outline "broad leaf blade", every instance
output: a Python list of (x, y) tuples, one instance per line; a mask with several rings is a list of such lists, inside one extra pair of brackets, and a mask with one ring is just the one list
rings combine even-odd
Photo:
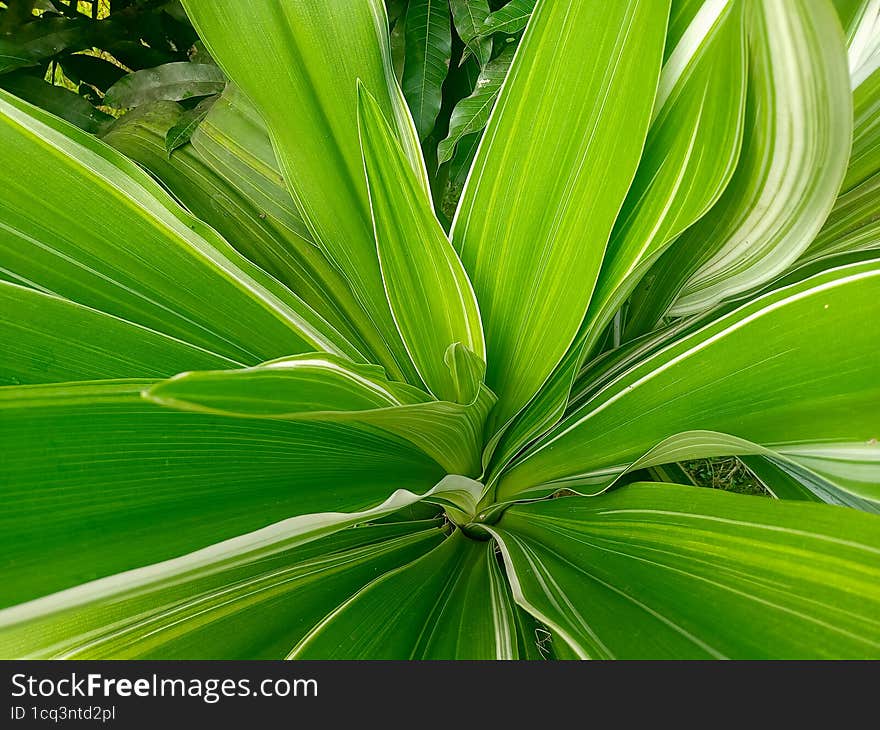
[(72, 591), (0, 612), (0, 656), (10, 658), (75, 659), (283, 659), (291, 647), (330, 611), (380, 574), (412, 561), (437, 544), (444, 536), (435, 521), (352, 528), (307, 544), (279, 549), (275, 545), (224, 556), (181, 572), (163, 565), (151, 575), (130, 576), (113, 590), (98, 591), (78, 602)]
[(457, 531), (438, 547), (418, 560), (380, 578), (330, 614), (295, 647), (288, 657), (294, 659), (518, 659), (517, 637), (513, 603), (490, 544), (469, 539)]
[(240, 364), (160, 333), (55, 296), (7, 282), (0, 282), (0, 364), (0, 385), (34, 384), (69, 381), (140, 377), (168, 377), (188, 368), (214, 369), (239, 366)]
[(463, 404), (439, 401), (411, 386), (388, 381), (379, 367), (358, 365), (319, 352), (269, 363), (248, 370), (187, 373), (151, 387), (146, 394), (150, 399), (171, 407), (199, 412), (250, 418), (347, 424), (373, 434), (378, 429), (411, 443), (440, 464), (450, 473), (477, 477), (480, 472), (479, 445), (482, 441), (485, 418), (495, 399), (483, 386), (471, 403)]
[[(163, 408), (142, 398), (142, 393), (153, 381), (107, 381), (95, 383), (0, 388), (0, 439), (4, 445), (0, 468), (6, 506), (0, 518), (3, 582), (0, 588), (0, 605), (9, 606), (98, 578), (164, 561), (270, 525), (284, 517), (330, 511), (353, 512), (378, 505), (395, 489), (408, 490), (413, 502), (441, 479), (444, 471), (405, 440), (340, 424), (235, 418)], [(345, 514), (320, 520), (300, 518), (273, 531), (285, 539), (324, 524), (348, 520), (364, 521), (364, 516)]]
[(718, 301), (759, 286), (782, 272), (806, 249), (830, 211), (846, 170), (852, 131), (852, 103), (843, 38), (833, 9), (826, 0), (813, 0), (805, 5), (767, 1), (749, 4), (749, 70), (746, 129), (739, 165), (720, 202), (669, 249), (655, 266), (632, 307), (628, 328), (633, 334), (649, 330), (664, 314), (679, 316), (707, 310)]
[[(659, 69), (668, 10), (667, 2), (633, 2), (615, 3), (540, 3), (522, 42), (478, 152), (453, 225), (452, 238), (473, 283), (481, 307), (489, 361), (487, 383), (501, 398), (492, 418), (496, 429), (514, 415), (535, 393), (568, 349), (586, 312), (610, 231), (637, 165), (647, 129)], [(584, 73), (571, 73), (574, 62)]]
[(743, 496), (715, 490), (670, 485), (634, 484), (600, 497), (567, 498), (513, 507), (491, 531), (499, 541), (517, 601), (551, 627), (583, 658), (875, 658), (880, 655), (880, 518), (848, 509)]
[[(677, 3), (678, 23), (689, 20), (677, 34), (669, 33), (666, 44), (674, 47), (660, 75), (660, 98), (655, 102), (654, 117), (638, 170), (612, 232), (595, 291), (575, 342), (538, 394), (503, 437), (494, 458), (498, 466), (511, 458), (524, 444), (558, 420), (568, 400), (572, 383), (583, 362), (588, 359), (607, 326), (653, 261), (687, 228), (697, 221), (721, 195), (734, 170), (742, 141), (746, 67), (742, 4), (711, 2), (699, 4), (687, 15)], [(718, 95), (716, 87), (728, 90)]]
[(5, 174), (0, 211), (0, 267), (25, 282), (71, 300), (155, 330), (247, 365), (285, 354), (323, 349), (358, 358), (358, 351), (289, 290), (241, 256), (213, 230), (181, 209), (152, 178), (109, 146), (52, 116), (0, 92), (0, 138), (9, 170), (29, 169), (27, 180)]
[[(880, 398), (880, 386), (874, 376), (878, 336), (877, 311), (880, 306), (880, 262), (874, 257), (805, 276), (735, 307), (723, 315), (648, 343), (645, 353), (626, 356), (589, 390), (583, 402), (536, 444), (502, 477), (498, 492), (506, 498), (520, 490), (559, 479), (588, 484), (591, 473), (626, 466), (662, 440), (677, 433), (701, 429), (726, 433), (771, 448), (817, 443), (863, 443), (877, 449), (875, 415), (863, 406)], [(861, 318), (853, 318), (852, 311), (862, 312)]]

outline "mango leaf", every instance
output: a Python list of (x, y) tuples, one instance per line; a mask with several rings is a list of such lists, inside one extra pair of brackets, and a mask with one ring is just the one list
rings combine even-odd
[(97, 109), (79, 94), (66, 88), (50, 84), (41, 78), (26, 72), (14, 72), (0, 76), (0, 87), (26, 101), (40, 107), (88, 132), (96, 134), (113, 121), (113, 117)]
[(776, 276), (794, 262), (819, 231), (833, 204), (845, 172), (852, 133), (852, 105), (844, 43), (833, 8), (826, 0), (813, 0), (806, 5), (765, 2), (751, 4), (748, 12), (749, 73), (745, 139), (739, 165), (720, 202), (669, 249), (655, 266), (630, 308), (628, 331), (635, 333), (649, 330), (662, 315), (680, 316), (705, 310), (725, 298), (756, 287)]
[(478, 305), (466, 273), (434, 213), (430, 200), (409, 166), (404, 153), (374, 98), (362, 86), (359, 98), (359, 120), (362, 146), (381, 272), (393, 317), (412, 360), (429, 390), (442, 400), (455, 400), (458, 395), (456, 380), (444, 361), (447, 348), (459, 342), (483, 361), (486, 355)]
[(516, 601), (556, 632), (580, 658), (875, 658), (880, 656), (880, 517), (843, 508), (764, 499), (699, 488), (672, 485), (633, 484), (599, 497), (571, 497), (512, 507), (489, 532), (498, 540)]
[(462, 57), (462, 64), (466, 59), (466, 54), (472, 54), (477, 58), (481, 67), (485, 67), (491, 58), (493, 45), (491, 38), (478, 38), (482, 30), (482, 25), (490, 13), (489, 0), (450, 0), (449, 4), (455, 28), (466, 48), (466, 53)]
[(357, 350), (289, 290), (241, 256), (211, 228), (182, 210), (154, 180), (136, 165), (105, 144), (53, 116), (0, 91), (0, 140), (7, 163), (14, 169), (29, 169), (27, 179), (6, 179), (0, 209), (0, 268), (15, 274), (16, 280), (165, 334), (245, 365), (283, 355), (320, 349), (359, 357)]
[(432, 132), (442, 103), (442, 87), (448, 73), (451, 55), (451, 25), (449, 4), (444, 0), (410, 0), (408, 5), (405, 32), (406, 36), (405, 57), (402, 81), (403, 93), (412, 112), (419, 138), (423, 140)]
[[(787, 450), (809, 444), (860, 443), (877, 450), (877, 421), (863, 405), (880, 397), (880, 385), (873, 376), (877, 336), (876, 313), (880, 307), (880, 262), (875, 255), (862, 261), (846, 262), (794, 280), (683, 331), (651, 340), (636, 354), (631, 352), (592, 385), (584, 398), (501, 477), (497, 492), (502, 499), (544, 483), (546, 494), (564, 483), (574, 486), (596, 481), (590, 474), (627, 466), (662, 440), (677, 433), (701, 429), (722, 432), (773, 449)], [(852, 319), (853, 310), (862, 312), (862, 319)], [(674, 459), (694, 458), (680, 452)]]
[(485, 128), (513, 59), (515, 48), (511, 45), (504, 49), (499, 56), (485, 64), (478, 77), (472, 94), (458, 102), (453, 110), (449, 124), (448, 136), (439, 143), (438, 152), (438, 164), (442, 164), (450, 160), (455, 153), (457, 146), (465, 136), (481, 132)]
[(207, 115), (216, 97), (207, 97), (192, 109), (182, 112), (179, 119), (167, 131), (165, 137), (165, 149), (169, 155), (176, 149), (189, 142), (194, 131)]
[(78, 83), (85, 83), (101, 91), (105, 91), (126, 75), (127, 71), (122, 67), (100, 57), (83, 53), (75, 53), (63, 57), (60, 61), (63, 70), (66, 77)]
[[(479, 149), (452, 226), (452, 240), (471, 279), (480, 304), (488, 354), (487, 383), (501, 399), (492, 414), (492, 430), (496, 430), (518, 412), (538, 390), (570, 346), (585, 315), (610, 231), (636, 169), (648, 126), (659, 70), (668, 11), (668, 2), (633, 2), (615, 3), (540, 3), (523, 39)], [(614, 175), (605, 176), (594, 171), (614, 169)], [(571, 73), (573, 62), (586, 72)], [(537, 217), (535, 210), (554, 211)]]
[(150, 574), (136, 575), (88, 595), (75, 595), (76, 589), (0, 612), (0, 655), (34, 658), (149, 659), (218, 659), (241, 658), (282, 659), (312, 626), (379, 574), (410, 562), (440, 542), (443, 535), (437, 520), (350, 528), (307, 544), (278, 549), (275, 545), (240, 552), (176, 572), (168, 564)]
[[(87, 582), (141, 568), (152, 576), (158, 569), (144, 567), (179, 558), (168, 570), (183, 571), (247, 549), (301, 541), (390, 512), (417, 501), (442, 479), (444, 471), (405, 440), (344, 424), (231, 417), (161, 407), (141, 395), (156, 382), (140, 380), (0, 388), (0, 429), (5, 455), (0, 462), (0, 478), (7, 506), (0, 518), (1, 568), (6, 579), (0, 587), (0, 606), (10, 606), (86, 583), (74, 596), (101, 594), (131, 584), (132, 575), (95, 586)], [(463, 494), (472, 502), (476, 483), (460, 477), (433, 490)], [(51, 563), (51, 572), (38, 568)]]
[[(256, 106), (267, 125), (288, 188), (315, 242), (350, 282), (354, 294), (380, 333), (384, 347), (379, 360), (391, 377), (420, 383), (398, 334), (385, 295), (377, 258), (357, 126), (357, 79), (370, 89), (395, 129), (410, 162), (427, 191), (428, 183), (415, 128), (391, 66), (387, 18), (382, 0), (351, 3), (304, 0), (294, 3), (270, 0), (256, 4), (215, 3), (187, 0), (183, 4), (206, 46), (226, 73)], [(291, 114), (290, 100), (297, 99), (297, 114)]]
[(469, 539), (457, 531), (432, 551), (413, 562), (381, 577), (340, 606), (304, 637), (287, 657), (293, 659), (518, 659), (517, 629), (512, 598), (490, 544)]
[(480, 472), (479, 448), (486, 414), (494, 402), (493, 394), (481, 387), (472, 403), (462, 404), (440, 401), (411, 386), (386, 380), (381, 368), (353, 364), (341, 358), (314, 353), (270, 362), (256, 368), (227, 372), (199, 372), (184, 374), (157, 384), (146, 391), (146, 397), (167, 406), (198, 412), (245, 417), (353, 424), (373, 433), (378, 429), (412, 443), (444, 467), (448, 473), (478, 476)]
[(104, 103), (114, 108), (127, 108), (158, 100), (169, 100), (178, 101), (217, 94), (223, 90), (226, 80), (222, 72), (216, 65), (185, 62), (174, 62), (151, 68), (143, 69), (129, 74), (118, 81), (108, 89), (104, 98)]
[(538, 0), (512, 0), (487, 16), (478, 35), (485, 37), (497, 33), (509, 35), (514, 35), (525, 29), (536, 6)]
[(66, 50), (87, 48), (94, 44), (95, 27), (83, 17), (76, 18), (52, 17), (27, 22), (17, 28), (14, 36), (4, 34), (0, 39), (0, 74), (24, 67), (33, 66)]

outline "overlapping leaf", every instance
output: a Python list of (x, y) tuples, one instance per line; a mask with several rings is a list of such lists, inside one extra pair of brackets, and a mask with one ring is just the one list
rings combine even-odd
[[(880, 386), (874, 377), (878, 331), (876, 312), (880, 304), (880, 262), (874, 257), (863, 261), (843, 262), (834, 267), (801, 277), (733, 308), (728, 313), (667, 337), (661, 336), (621, 357), (605, 376), (593, 382), (584, 401), (534, 446), (500, 480), (498, 494), (505, 498), (544, 483), (563, 481), (572, 485), (592, 483), (594, 474), (624, 468), (660, 441), (679, 432), (701, 429), (723, 432), (772, 448), (814, 443), (862, 443), (877, 449), (877, 421), (864, 405), (880, 398)], [(860, 311), (865, 319), (853, 318), (852, 311)]]
[(377, 575), (410, 562), (438, 543), (443, 536), (436, 521), (355, 527), (304, 545), (279, 546), (273, 544), (176, 570), (167, 564), (138, 580), (123, 580), (87, 596), (70, 591), (26, 606), (0, 611), (0, 656), (37, 658), (190, 659), (282, 659), (310, 628)]
[(162, 404), (193, 411), (246, 417), (347, 424), (364, 427), (368, 433), (379, 429), (412, 443), (444, 467), (448, 473), (476, 476), (480, 473), (480, 447), (486, 415), (494, 402), (494, 396), (476, 379), (481, 373), (462, 374), (462, 378), (473, 377), (469, 390), (475, 394), (474, 401), (464, 404), (437, 400), (412, 386), (388, 381), (379, 367), (358, 365), (320, 352), (267, 363), (263, 366), (237, 371), (197, 372), (182, 375), (155, 385), (146, 392), (148, 397)]
[(503, 577), (490, 544), (471, 540), (457, 532), (433, 550), (409, 565), (385, 575), (343, 604), (313, 629), (289, 655), (294, 659), (323, 658), (372, 659), (518, 659), (517, 627), (510, 590)]
[(582, 658), (875, 658), (880, 655), (880, 590), (880, 518), (848, 509), (749, 497), (693, 487), (646, 484), (630, 485), (602, 497), (572, 497), (512, 507), (490, 532), (498, 539), (517, 601), (549, 626)]
[[(268, 126), (279, 164), (289, 189), (315, 241), (348, 279), (353, 291), (383, 337), (384, 351), (375, 353), (392, 376), (419, 382), (394, 325), (383, 287), (374, 242), (357, 125), (357, 79), (367, 86), (392, 124), (415, 172), (428, 188), (416, 131), (392, 71), (386, 14), (381, 0), (354, 3), (305, 0), (296, 3), (272, 0), (254, 5), (187, 0), (183, 5), (213, 57), (256, 106)], [(291, 100), (296, 99), (296, 113), (291, 113)]]
[(249, 364), (290, 353), (322, 349), (357, 357), (357, 350), (299, 298), (240, 255), (205, 224), (186, 213), (141, 169), (105, 144), (65, 123), (0, 91), (0, 139), (9, 168), (28, 171), (28, 176), (7, 176), (0, 205), (0, 268), (8, 273), (3, 277), (32, 286), (166, 334), (233, 360)]
[[(478, 152), (453, 225), (452, 238), (473, 283), (481, 308), (488, 355), (487, 383), (501, 397), (492, 417), (495, 427), (505, 424), (532, 397), (568, 349), (584, 316), (612, 226), (636, 168), (647, 129), (659, 69), (668, 10), (667, 2), (633, 2), (617, 3), (540, 3), (521, 45)], [(575, 62), (583, 73), (570, 72)]]
[(425, 384), (439, 399), (455, 401), (461, 389), (452, 370), (443, 361), (448, 349), (459, 342), (479, 359), (485, 362), (486, 354), (479, 309), (471, 285), (458, 257), (435, 215), (430, 200), (409, 166), (404, 154), (389, 125), (369, 91), (362, 88), (359, 100), (359, 118), (362, 146), (381, 273), (393, 317), (408, 352)]
[(834, 11), (826, 0), (814, 0), (804, 5), (763, 1), (748, 5), (749, 67), (746, 130), (740, 162), (722, 198), (706, 216), (675, 243), (648, 276), (632, 308), (630, 332), (647, 332), (663, 314), (682, 315), (705, 310), (724, 298), (756, 287), (780, 273), (806, 249), (829, 213), (841, 184), (849, 155), (852, 105), (844, 43)]

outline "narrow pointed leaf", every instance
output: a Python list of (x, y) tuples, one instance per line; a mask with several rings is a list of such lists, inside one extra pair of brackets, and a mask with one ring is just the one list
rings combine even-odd
[[(257, 107), (268, 127), (287, 186), (314, 240), (350, 282), (354, 293), (383, 337), (384, 347), (379, 364), (385, 366), (391, 376), (419, 383), (396, 329), (384, 294), (374, 240), (357, 126), (357, 79), (361, 80), (376, 97), (384, 114), (390, 119), (415, 172), (428, 185), (415, 128), (392, 71), (386, 14), (381, 0), (367, 0), (357, 3), (321, 0), (269, 1), (256, 4), (187, 0), (183, 3), (199, 35), (225, 72)], [(296, 99), (296, 113), (292, 115), (290, 103)]]
[(450, 0), (449, 5), (457, 33), (466, 46), (467, 52), (477, 57), (481, 67), (485, 66), (489, 62), (492, 51), (492, 38), (478, 38), (483, 24), (490, 12), (488, 0)]
[(511, 35), (518, 33), (525, 29), (537, 3), (536, 0), (511, 0), (503, 6), (489, 15), (484, 22), (480, 31), (481, 35), (486, 36), (496, 33)]
[(487, 63), (478, 76), (473, 93), (458, 102), (453, 110), (449, 124), (449, 132), (446, 138), (441, 141), (438, 147), (438, 163), (442, 164), (452, 159), (459, 143), (468, 135), (482, 132), (487, 123), (511, 64), (515, 49), (512, 45), (502, 51), (499, 56)]
[(362, 88), (359, 119), (363, 152), (380, 266), (391, 311), (404, 343), (422, 379), (431, 391), (441, 400), (455, 400), (458, 395), (451, 371), (443, 360), (446, 350), (455, 343), (460, 343), (484, 361), (486, 354), (478, 306), (466, 273), (433, 211), (431, 202), (412, 171), (391, 129), (371, 94)]

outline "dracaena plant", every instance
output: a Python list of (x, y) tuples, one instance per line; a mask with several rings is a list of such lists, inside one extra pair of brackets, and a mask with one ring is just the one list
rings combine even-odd
[[(0, 654), (7, 657), (353, 658), (862, 657), (880, 656), (880, 383), (880, 267), (878, 213), (878, 4), (821, 0), (540, 0), (514, 55), (447, 230), (432, 197), (444, 165), (417, 130), (427, 113), (397, 82), (385, 6), (378, 0), (185, 0), (187, 15), (231, 84), (170, 155), (165, 136), (186, 111), (162, 100), (128, 113), (100, 140), (4, 92), (0, 98), (0, 332), (0, 478), (4, 506), (0, 522)], [(740, 455), (773, 495), (771, 499), (663, 482), (665, 464), (714, 455)], [(509, 49), (488, 48), (478, 32), (466, 50), (486, 66)], [(411, 0), (407, 23), (425, 8)]]

